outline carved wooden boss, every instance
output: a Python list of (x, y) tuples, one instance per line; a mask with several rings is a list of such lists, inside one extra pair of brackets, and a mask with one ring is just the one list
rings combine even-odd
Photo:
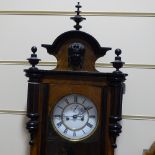
[(123, 87), (123, 83), (127, 74), (123, 74), (119, 69), (123, 66), (120, 55), (122, 50), (118, 49), (114, 51), (116, 55), (115, 60), (112, 64), (115, 69), (115, 71), (111, 73), (104, 73), (98, 72), (95, 68), (95, 61), (99, 58), (105, 55), (107, 51), (112, 49), (105, 47), (101, 47), (95, 38), (88, 34), (79, 30), (82, 26), (78, 24), (86, 18), (80, 16), (79, 8), (81, 7), (78, 2), (76, 16), (71, 18), (76, 22), (75, 28), (76, 30), (66, 32), (57, 37), (52, 45), (43, 44), (42, 47), (46, 48), (48, 53), (55, 56), (57, 59), (57, 67), (53, 70), (43, 70), (36, 67), (39, 61), (36, 54), (37, 49), (33, 46), (32, 51), (33, 53), (28, 60), (32, 67), (25, 70), (27, 78), (29, 76), (28, 90), (27, 111), (27, 115), (30, 119), (27, 124), (27, 129), (29, 130), (31, 138), (30, 143), (31, 148), (30, 155), (114, 155), (114, 148), (116, 148), (116, 138), (121, 131), (121, 126), (119, 122), (121, 119), (122, 103)]

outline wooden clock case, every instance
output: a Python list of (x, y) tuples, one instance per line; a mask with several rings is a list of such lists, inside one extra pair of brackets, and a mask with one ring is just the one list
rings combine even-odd
[[(27, 114), (28, 118), (30, 119), (27, 124), (27, 128), (30, 133), (30, 155), (114, 155), (114, 150), (116, 147), (116, 138), (121, 131), (121, 125), (118, 123), (121, 119), (122, 103), (122, 99), (125, 77), (128, 75), (123, 73), (119, 70), (123, 65), (120, 55), (122, 51), (118, 49), (114, 52), (116, 53), (115, 61), (111, 63), (116, 70), (111, 73), (104, 73), (100, 72), (95, 69), (95, 63), (97, 59), (105, 55), (107, 51), (112, 49), (107, 47), (101, 47), (95, 38), (89, 34), (78, 30), (74, 30), (72, 31), (67, 31), (56, 38), (52, 45), (42, 44), (42, 47), (46, 48), (48, 53), (55, 56), (57, 59), (57, 65), (55, 69), (51, 70), (45, 70), (39, 69), (35, 66), (39, 63), (36, 53), (37, 49), (33, 46), (31, 56), (28, 60), (32, 67), (25, 70), (27, 78), (29, 77), (28, 87)], [(56, 103), (63, 97), (70, 94), (81, 94), (91, 99), (96, 106), (98, 113), (98, 117), (99, 119), (97, 128), (93, 135), (83, 141), (75, 142), (68, 141), (64, 139), (56, 133), (51, 123), (51, 113)], [(79, 23), (75, 24), (78, 28)], [(77, 14), (77, 16), (83, 17)]]

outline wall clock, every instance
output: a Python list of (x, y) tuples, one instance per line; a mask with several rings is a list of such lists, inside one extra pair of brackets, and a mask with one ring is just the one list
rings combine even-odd
[(32, 66), (28, 69), (25, 70), (27, 78), (29, 77), (28, 87), (27, 114), (29, 120), (26, 127), (30, 134), (30, 155), (114, 155), (114, 150), (116, 147), (116, 138), (121, 132), (121, 126), (119, 123), (122, 113), (122, 98), (124, 90), (124, 82), (127, 75), (120, 71), (124, 63), (121, 60), (121, 50), (116, 48), (115, 52), (116, 56), (112, 64), (114, 71), (109, 73), (98, 72), (95, 67), (95, 63), (97, 59), (105, 55), (107, 51), (112, 49), (108, 47), (101, 47), (97, 40), (89, 34), (80, 30), (81, 27), (80, 22), (85, 19), (80, 14), (80, 6), (79, 2), (76, 6), (77, 10), (75, 16), (71, 18), (76, 22), (75, 28), (76, 30), (67, 31), (58, 36), (52, 44), (42, 44), (42, 47), (46, 48), (48, 53), (55, 56), (57, 60), (56, 68), (52, 70), (44, 70), (36, 67), (40, 60), (37, 57), (37, 48), (32, 46), (32, 52), (31, 56), (28, 60)]
[(98, 121), (97, 110), (94, 103), (91, 100), (84, 96), (77, 94), (70, 94), (68, 95), (63, 97), (55, 106), (52, 112), (51, 113), (51, 121), (53, 126), (58, 134), (64, 138), (70, 141), (80, 141), (85, 139), (91, 136), (94, 132), (97, 127)]

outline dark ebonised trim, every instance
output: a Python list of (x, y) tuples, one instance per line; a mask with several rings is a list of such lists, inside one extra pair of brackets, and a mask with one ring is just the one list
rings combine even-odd
[(36, 76), (36, 75), (35, 71), (39, 69), (35, 66), (39, 63), (40, 59), (37, 58), (37, 53), (36, 55), (37, 49), (36, 47), (32, 47), (31, 49), (32, 53), (30, 58), (27, 59), (32, 66), (27, 70), (31, 72), (30, 76), (28, 76), (29, 78), (28, 88), (27, 101), (27, 116), (29, 119), (29, 120), (26, 125), (26, 127), (28, 130), (30, 134), (30, 140), (29, 144), (32, 145), (34, 144), (35, 135), (39, 125), (39, 116), (38, 112), (39, 94), (39, 76)]
[(26, 127), (28, 130), (30, 134), (30, 140), (29, 144), (32, 145), (34, 144), (34, 139), (36, 131), (38, 127), (39, 122), (38, 121), (39, 116), (38, 111), (38, 106), (39, 90), (39, 84), (35, 83), (32, 83), (32, 82), (28, 84), (28, 92), (27, 107), (27, 117), (31, 119), (27, 122)]
[(80, 9), (82, 6), (81, 7), (80, 2), (77, 2), (79, 3), (75, 6), (77, 9), (78, 10), (74, 12), (76, 12), (76, 15), (75, 16), (70, 18), (71, 19), (75, 21), (76, 25), (74, 25), (74, 28), (77, 30), (79, 30), (83, 27), (79, 24), (84, 20), (85, 20), (87, 19), (83, 17), (79, 14), (81, 13)]
[(122, 121), (122, 103), (123, 91), (124, 83), (123, 83), (125, 80), (125, 76), (121, 76), (119, 75), (124, 75), (123, 73), (119, 71), (119, 72), (116, 71), (112, 74), (114, 75), (109, 78), (109, 84), (111, 88), (111, 106), (110, 123), (110, 132), (112, 139), (112, 147), (115, 148), (117, 147), (116, 143), (116, 139), (122, 131), (122, 127), (119, 122), (121, 119)]
[(64, 71), (48, 70), (39, 70), (39, 69), (34, 71), (34, 70), (32, 71), (28, 69), (23, 70), (26, 72), (26, 76), (28, 77), (32, 77), (30, 76), (32, 75), (38, 78), (41, 78), (45, 76), (72, 76), (85, 77), (89, 76), (90, 78), (93, 77), (109, 78), (111, 77), (115, 78), (119, 78), (118, 77), (122, 79), (126, 79), (124, 78), (128, 75), (126, 74), (122, 74), (124, 73), (120, 74), (109, 73), (95, 72), (91, 72), (79, 71), (81, 72), (75, 71)]

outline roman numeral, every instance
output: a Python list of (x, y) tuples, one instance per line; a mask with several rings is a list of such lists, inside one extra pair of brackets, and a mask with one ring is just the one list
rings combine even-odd
[(68, 129), (67, 127), (64, 131), (65, 134), (67, 134)]
[(83, 105), (86, 100), (85, 98), (82, 103)]
[(58, 128), (62, 125), (62, 121), (58, 123), (57, 124)]
[(67, 98), (66, 97), (65, 102), (68, 104), (70, 104)]
[(58, 114), (54, 115), (53, 116), (53, 117), (60, 118), (62, 116), (60, 115), (56, 115)]
[(77, 103), (77, 96), (74, 96), (74, 103)]
[(74, 138), (76, 136), (76, 132), (74, 130), (73, 135)]
[(89, 107), (89, 106), (85, 109), (88, 110), (89, 110), (93, 108), (94, 107)]
[(93, 125), (87, 122), (87, 124), (86, 125), (90, 128), (94, 127), (93, 126)]
[(86, 133), (84, 132), (86, 131), (82, 130), (84, 134)]
[(63, 107), (62, 107), (58, 105), (56, 106), (63, 110)]
[(94, 115), (90, 115), (89, 118), (96, 118), (96, 116)]

